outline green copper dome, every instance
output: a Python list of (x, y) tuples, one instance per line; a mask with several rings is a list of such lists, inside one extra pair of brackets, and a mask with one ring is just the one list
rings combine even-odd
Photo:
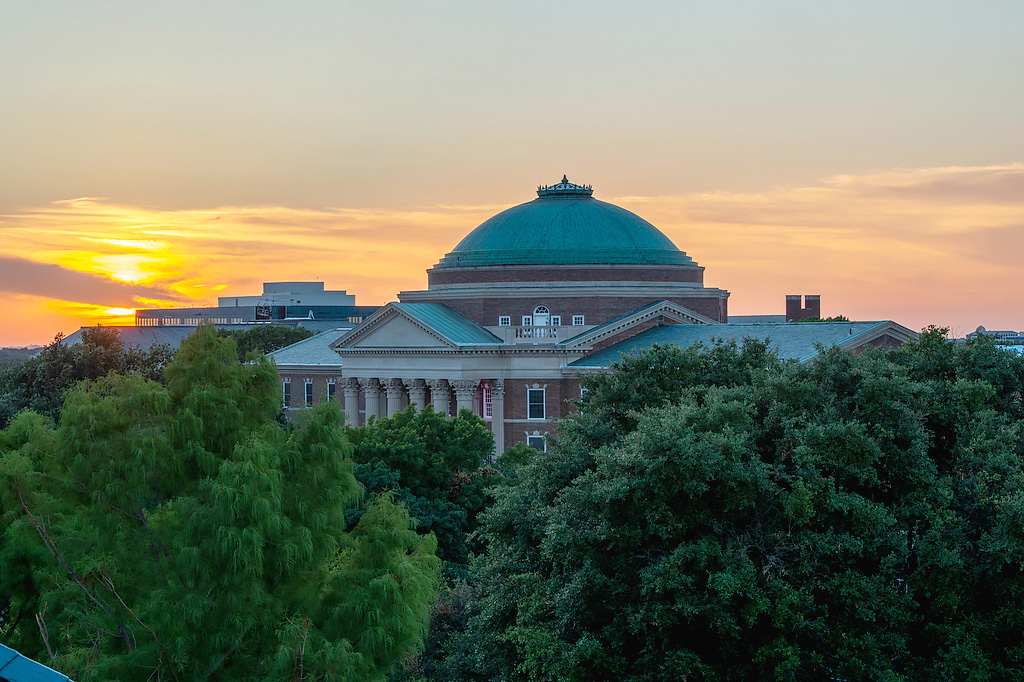
[(633, 213), (614, 205), (593, 199), (591, 187), (572, 183), (565, 176), (559, 184), (538, 188), (538, 198), (499, 213), (477, 227), (437, 264), (436, 268), (508, 265), (629, 264), (660, 265), (693, 265), (693, 261), (653, 225)]

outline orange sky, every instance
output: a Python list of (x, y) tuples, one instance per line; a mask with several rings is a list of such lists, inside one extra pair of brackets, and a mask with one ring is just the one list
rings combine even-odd
[(562, 177), (594, 185), (596, 198), (622, 205), (652, 222), (706, 268), (706, 283), (731, 291), (730, 313), (782, 313), (785, 294), (821, 294), (823, 311), (863, 319), (891, 318), (914, 329), (934, 322), (961, 335), (978, 327), (1024, 329), (1019, 295), (1024, 244), (1024, 88), (1020, 88), (1024, 3), (1014, 0), (903, 0), (686, 3), (671, 0), (489, 3), (470, 0), (347, 2), (67, 0), (10, 0), (0, 4), (0, 287), (6, 306), (0, 325), (0, 345), (42, 343), (85, 324), (124, 322), (126, 311), (145, 306), (214, 304), (219, 294), (259, 294), (263, 281), (314, 280), (355, 293), (360, 304), (380, 304), (426, 284), (424, 272), (478, 224), (502, 208), (531, 200), (534, 188)]
[[(595, 187), (595, 197), (621, 205), (648, 219), (706, 268), (706, 285), (729, 289), (731, 314), (781, 314), (786, 293), (821, 293), (824, 314), (843, 314), (856, 319), (892, 319), (916, 330), (927, 324), (950, 326), (959, 336), (982, 324), (990, 328), (1021, 328), (1019, 294), (1024, 268), (1018, 255), (1024, 251), (1024, 163), (997, 166), (906, 169), (866, 175), (839, 175), (809, 186), (767, 188), (759, 193), (710, 193), (649, 196), (611, 196)], [(9, 294), (7, 320), (0, 334), (0, 346), (47, 342), (57, 330), (68, 333), (87, 323), (123, 324), (127, 310), (143, 307), (215, 304), (218, 295), (259, 293), (263, 281), (316, 280), (357, 295), (358, 304), (380, 304), (394, 299), (397, 291), (425, 287), (425, 271), (476, 225), (503, 208), (503, 204), (475, 206), (437, 205), (413, 211), (361, 210), (340, 208), (296, 209), (273, 206), (226, 207), (206, 210), (162, 210), (120, 205), (102, 198), (80, 198), (0, 217), (0, 230), (7, 236), (0, 248), (0, 287)], [(533, 188), (523, 188), (522, 200), (531, 200)]]

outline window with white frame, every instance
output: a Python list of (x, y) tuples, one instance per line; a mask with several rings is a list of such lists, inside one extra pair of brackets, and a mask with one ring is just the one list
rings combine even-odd
[(486, 382), (482, 384), (482, 395), (483, 417), (486, 421), (492, 419), (493, 413), (492, 392), (489, 383)]
[(533, 313), (533, 324), (536, 326), (548, 326), (550, 323), (550, 309), (546, 306), (542, 305), (536, 307)]
[(336, 390), (336, 382), (333, 380), (329, 380), (327, 385), (327, 389), (328, 401), (332, 401), (335, 400)]
[(584, 315), (573, 315), (572, 320), (572, 326), (581, 326), (585, 324)]
[(498, 325), (501, 326), (511, 326), (511, 317), (506, 315), (502, 315), (504, 316), (499, 316), (499, 320)]
[(522, 326), (533, 326), (533, 317), (530, 315), (523, 315), (522, 318)]
[(542, 435), (528, 435), (526, 441), (527, 445), (536, 449), (542, 452), (546, 452), (546, 447), (547, 443), (545, 437)]
[(310, 381), (305, 381), (304, 384), (304, 392), (305, 404), (308, 406), (313, 404), (313, 383)]
[(545, 407), (545, 388), (529, 388), (527, 392), (528, 394), (528, 411), (527, 418), (531, 420), (542, 420), (546, 418)]
[(290, 380), (285, 380), (282, 382), (283, 398), (283, 407), (289, 407), (291, 403), (291, 399)]
[(561, 319), (560, 315), (550, 315), (550, 326), (561, 326)]

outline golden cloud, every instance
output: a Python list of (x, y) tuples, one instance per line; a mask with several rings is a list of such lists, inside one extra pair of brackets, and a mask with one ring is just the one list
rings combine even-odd
[[(656, 225), (706, 268), (706, 284), (731, 290), (730, 311), (734, 314), (781, 313), (786, 293), (822, 293), (824, 312), (866, 319), (892, 319), (915, 328), (934, 322), (968, 332), (980, 323), (990, 327), (1018, 327), (1016, 291), (1024, 273), (1019, 257), (1024, 247), (1024, 163), (989, 166), (909, 169), (829, 177), (812, 186), (771, 188), (757, 193), (716, 192), (660, 196), (601, 198), (632, 210)], [(504, 205), (441, 205), (414, 210), (302, 209), (274, 206), (246, 206), (209, 209), (160, 210), (117, 204), (107, 199), (83, 197), (22, 213), (0, 216), (0, 257), (34, 275), (0, 277), (0, 289), (15, 291), (26, 305), (51, 300), (50, 313), (64, 315), (66, 328), (103, 319), (104, 309), (213, 304), (218, 295), (258, 293), (263, 281), (318, 280), (356, 294), (359, 304), (380, 304), (394, 299), (397, 291), (424, 287), (425, 271), (477, 225), (501, 209)], [(29, 330), (34, 340), (51, 338), (55, 328)]]

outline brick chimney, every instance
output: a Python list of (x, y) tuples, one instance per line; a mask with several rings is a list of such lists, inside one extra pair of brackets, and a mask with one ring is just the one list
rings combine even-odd
[(796, 322), (811, 317), (821, 317), (820, 300), (820, 295), (786, 295), (786, 322)]

